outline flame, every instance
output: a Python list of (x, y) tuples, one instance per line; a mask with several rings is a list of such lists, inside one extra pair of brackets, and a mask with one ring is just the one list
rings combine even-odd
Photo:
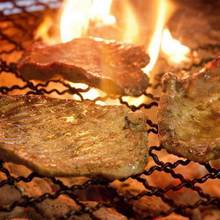
[(155, 25), (154, 24), (155, 29), (154, 31), (149, 45), (147, 51), (150, 57), (150, 63), (143, 69), (146, 74), (150, 73), (153, 69), (156, 63), (160, 52), (161, 42), (163, 31), (164, 27), (169, 16), (171, 10), (169, 5), (168, 2), (168, 1), (161, 0), (157, 0), (157, 4), (156, 9), (157, 7), (157, 12), (155, 16), (157, 19)]
[[(109, 98), (105, 98), (107, 95), (107, 94), (99, 89), (95, 88), (90, 88), (88, 91), (84, 92), (81, 93), (81, 97), (82, 96), (84, 100), (96, 100), (96, 104), (104, 106), (107, 105), (120, 105), (120, 101), (113, 98), (107, 97)], [(88, 86), (87, 84), (81, 83), (76, 83), (68, 82), (69, 85), (73, 87), (78, 89), (82, 89), (87, 90)], [(77, 95), (73, 95), (73, 99), (77, 100), (81, 100), (79, 96)], [(102, 100), (103, 97), (104, 99)], [(101, 98), (101, 101), (100, 99)]]
[[(91, 23), (94, 26), (99, 27), (103, 25), (113, 25), (116, 21), (115, 17), (110, 13), (111, 10), (112, 0), (102, 0), (104, 1), (96, 0), (65, 0), (63, 8), (61, 13), (60, 24), (60, 32), (61, 42), (67, 42), (73, 39), (83, 36), (86, 36)], [(94, 99), (105, 96), (107, 94), (98, 89), (92, 88), (87, 92), (81, 94), (84, 99), (94, 100)], [(72, 86), (76, 88), (84, 88), (89, 87), (85, 84), (79, 83), (75, 83), (67, 82)], [(79, 96), (73, 96), (74, 99), (79, 99)], [(107, 104), (104, 102), (100, 102), (97, 104)], [(95, 38), (99, 41), (100, 39)]]
[[(106, 94), (100, 90), (95, 88), (92, 88), (90, 89), (86, 92), (81, 93), (81, 94), (84, 100), (85, 99), (93, 100), (95, 99), (102, 96), (105, 96)], [(84, 90), (88, 88), (88, 85), (83, 83), (76, 83), (68, 82), (69, 85), (75, 88), (80, 89), (84, 89)], [(80, 97), (78, 95), (74, 95), (74, 99), (79, 100), (80, 100)]]
[(189, 56), (190, 50), (190, 49), (179, 41), (173, 38), (169, 30), (167, 29), (166, 28), (163, 32), (161, 47), (162, 52), (168, 57), (168, 59), (171, 63), (178, 64), (185, 61), (188, 61), (189, 59), (188, 54)]
[(64, 5), (61, 16), (60, 23), (60, 28), (61, 40), (62, 42), (66, 42), (78, 37), (82, 36), (85, 32), (86, 31), (89, 24), (89, 11), (91, 7), (91, 0), (79, 0), (81, 1), (73, 0), (65, 0)]
[(44, 43), (46, 43), (48, 45), (52, 45), (58, 43), (59, 43), (59, 39), (58, 39), (59, 37), (54, 34), (52, 37), (50, 34), (50, 29), (53, 27), (54, 23), (54, 22), (50, 16), (45, 16), (45, 17), (42, 22), (39, 26), (35, 33), (34, 39), (35, 38), (37, 40), (42, 39)]
[[(43, 37), (44, 41), (49, 44), (52, 44), (60, 42), (67, 42), (75, 38), (89, 35), (89, 27), (107, 27), (108, 25), (117, 26), (116, 19), (111, 13), (112, 4), (112, 0), (65, 0), (60, 15), (60, 24), (59, 22), (60, 37), (59, 42), (54, 36), (52, 37), (48, 35), (49, 27), (53, 25), (54, 21), (46, 19), (42, 24), (38, 30), (37, 36)], [(174, 8), (169, 0), (154, 0), (153, 10), (151, 11), (156, 12), (152, 15), (153, 21), (153, 25), (152, 32), (148, 34), (151, 36), (149, 43), (146, 47), (146, 51), (150, 57), (150, 63), (142, 70), (148, 75), (154, 68), (161, 51), (171, 64), (179, 64), (179, 63), (187, 60), (190, 49), (182, 44), (178, 40), (174, 39), (169, 31), (166, 27), (166, 23), (170, 16), (173, 12)], [(141, 28), (133, 7), (129, 1), (125, 1), (121, 15), (123, 19), (122, 32), (120, 32), (120, 41), (128, 43), (137, 43), (140, 38)], [(94, 99), (101, 96), (106, 96), (99, 89), (90, 89), (88, 92), (83, 94), (83, 97), (87, 99)], [(125, 97), (125, 100), (136, 105), (142, 103), (144, 98), (142, 96), (138, 99), (133, 99), (129, 97)], [(73, 86), (76, 86), (75, 83), (69, 83)]]
[(92, 6), (91, 8), (90, 19), (96, 22), (97, 25), (111, 25), (116, 23), (116, 18), (110, 13), (112, 4), (112, 0), (106, 0), (102, 1), (98, 0), (93, 0)]
[(123, 16), (125, 21), (125, 24), (123, 32), (122, 41), (128, 43), (135, 43), (137, 41), (139, 33), (140, 33), (139, 26), (138, 22), (133, 9), (130, 3), (127, 1), (124, 7), (124, 12)]
[(146, 73), (149, 74), (153, 69), (154, 68), (160, 54), (161, 51), (165, 55), (170, 64), (181, 64), (179, 63), (189, 60), (188, 56), (190, 52), (190, 49), (177, 40), (173, 38), (171, 34), (167, 28), (165, 28), (166, 23), (175, 9), (174, 5), (169, 1), (170, 0), (166, 1), (157, 0), (157, 10), (156, 17), (157, 19), (155, 25), (154, 24), (155, 29), (154, 31), (149, 45), (147, 51), (150, 57), (150, 63), (142, 70)]
[(63, 9), (61, 14), (60, 25), (60, 30), (61, 40), (62, 42), (66, 42), (71, 40), (82, 36), (85, 35), (88, 30), (90, 22), (94, 22), (97, 26), (105, 24), (105, 25), (114, 23), (116, 18), (112, 15), (110, 13), (111, 8), (112, 0), (106, 0), (102, 1), (98, 0), (66, 0), (64, 3)]

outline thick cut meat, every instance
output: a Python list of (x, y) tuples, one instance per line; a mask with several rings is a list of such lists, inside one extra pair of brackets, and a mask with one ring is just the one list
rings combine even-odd
[(128, 95), (141, 95), (145, 90), (147, 88), (148, 82), (146, 75), (142, 72), (141, 68), (145, 67), (149, 62), (149, 58), (142, 47), (125, 44), (121, 44), (114, 42), (107, 43), (103, 41), (98, 41), (88, 38), (82, 38), (80, 39), (76, 39), (70, 42), (51, 46), (46, 46), (38, 44), (35, 45), (26, 52), (18, 65), (18, 69), (25, 79), (30, 79), (45, 80), (55, 76), (60, 76), (65, 79), (74, 82), (80, 82), (87, 83), (88, 85), (97, 87), (109, 93)]
[(207, 64), (201, 71), (186, 78), (180, 79), (172, 74), (165, 74), (163, 81), (163, 87), (164, 93), (161, 98), (158, 116), (159, 122), (159, 134), (161, 143), (169, 152), (188, 158), (188, 159), (200, 162), (207, 162), (207, 161), (220, 158), (220, 58), (218, 58), (212, 62)]
[(127, 108), (122, 106), (99, 106), (90, 101), (81, 102), (70, 100), (54, 99), (41, 96), (0, 96), (0, 155), (1, 159), (22, 164), (44, 175), (55, 176), (76, 176), (81, 175), (92, 176), (96, 176), (100, 175), (111, 178), (120, 178), (143, 172), (146, 161), (147, 150), (146, 145), (145, 120), (145, 114), (141, 112), (137, 113), (129, 112)]

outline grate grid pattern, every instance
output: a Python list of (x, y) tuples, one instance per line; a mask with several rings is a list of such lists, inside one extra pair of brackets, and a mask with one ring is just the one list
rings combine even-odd
[[(0, 190), (7, 186), (15, 187), (19, 192), (21, 196), (17, 199), (8, 204), (0, 204), (0, 213), (11, 213), (18, 207), (29, 208), (33, 208), (37, 213), (39, 209), (38, 205), (47, 200), (55, 200), (61, 196), (66, 196), (76, 204), (62, 215), (54, 217), (54, 219), (75, 219), (80, 218), (86, 215), (91, 219), (102, 219), (97, 211), (104, 208), (107, 210), (114, 209), (118, 216), (122, 216), (131, 219), (151, 219), (157, 217), (167, 216), (172, 213), (176, 213), (183, 216), (192, 216), (195, 210), (201, 210), (205, 207), (211, 207), (214, 209), (220, 207), (220, 197), (207, 192), (202, 186), (210, 180), (219, 181), (220, 175), (220, 169), (216, 169), (210, 164), (198, 164), (185, 159), (176, 158), (167, 162), (163, 160), (165, 154), (169, 156), (160, 146), (149, 146), (149, 155), (151, 163), (142, 174), (132, 176), (128, 179), (121, 179), (119, 182), (120, 187), (114, 185), (116, 181), (111, 181), (104, 179), (87, 179), (81, 184), (71, 183), (61, 178), (55, 178), (42, 176), (34, 172), (26, 172), (28, 175), (14, 175), (10, 166), (5, 161), (0, 161)], [(35, 29), (40, 21), (40, 16), (44, 10), (53, 10), (59, 5), (60, 1), (35, 1), (28, 5), (24, 5), (24, 1), (11, 1), (7, 4), (8, 1), (3, 1), (5, 7), (0, 4), (0, 46), (0, 87), (0, 94), (43, 94), (48, 95), (55, 94), (59, 96), (67, 95), (76, 95), (83, 101), (82, 93), (86, 92), (91, 88), (83, 89), (78, 89), (63, 81), (57, 80), (51, 80), (41, 83), (36, 83), (24, 80), (18, 73), (16, 69), (16, 63), (20, 57), (24, 49), (32, 43)], [(37, 196), (26, 193), (20, 189), (26, 184), (33, 183), (37, 178), (50, 183), (51, 192), (43, 192)], [(147, 101), (138, 106), (130, 105), (119, 96), (120, 103), (129, 107), (133, 112), (143, 108), (156, 111), (158, 104), (159, 98), (150, 92), (144, 94)], [(87, 195), (91, 187), (101, 188), (100, 195), (103, 189), (111, 195), (103, 198), (92, 199), (94, 205), (88, 204), (87, 199), (81, 197), (82, 192)], [(181, 202), (177, 202), (172, 193), (176, 194), (185, 190), (189, 190), (196, 195), (198, 199), (193, 203)], [(183, 171), (178, 168), (190, 169), (193, 164), (199, 169), (204, 169), (202, 175), (189, 178), (185, 176)], [(152, 209), (142, 200), (147, 197), (151, 202), (153, 197), (158, 199), (164, 208)], [(158, 129), (156, 122), (155, 123), (154, 119), (146, 121), (149, 126), (148, 134), (157, 137)], [(169, 176), (170, 183), (163, 187), (151, 180), (156, 175), (160, 177)], [(189, 67), (181, 70), (190, 71), (195, 68), (199, 68), (212, 59), (212, 57), (206, 57), (198, 63), (194, 63)], [(205, 45), (201, 48), (197, 48), (193, 50), (218, 50), (220, 45)], [(155, 83), (150, 85), (147, 91), (153, 89), (160, 87), (160, 83)], [(134, 190), (123, 191), (123, 187), (129, 186), (138, 189)], [(139, 201), (145, 205), (146, 210), (135, 205)], [(50, 86), (51, 84), (62, 85), (62, 90)], [(98, 97), (95, 101), (108, 99), (110, 97)], [(27, 25), (27, 18), (31, 24)], [(41, 214), (44, 218), (47, 219), (46, 215)], [(158, 76), (163, 74), (158, 72)], [(52, 6), (48, 2), (52, 2)]]

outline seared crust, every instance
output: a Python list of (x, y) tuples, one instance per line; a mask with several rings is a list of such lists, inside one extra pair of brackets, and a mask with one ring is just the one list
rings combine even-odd
[(99, 106), (90, 101), (81, 102), (70, 100), (65, 100), (48, 98), (41, 96), (0, 96), (0, 159), (25, 165), (41, 174), (49, 176), (78, 176), (82, 175), (91, 176), (103, 176), (109, 178), (121, 178), (143, 172), (146, 162), (147, 153), (146, 138), (145, 115), (140, 112), (138, 113), (130, 112), (125, 106)]
[(79, 82), (86, 83), (91, 86), (97, 87), (106, 92), (112, 94), (134, 95), (135, 96), (141, 95), (146, 89), (148, 85), (148, 81), (147, 77), (141, 69), (147, 65), (149, 61), (149, 57), (145, 52), (144, 47), (127, 44), (123, 44), (112, 42), (97, 41), (89, 38), (80, 38), (69, 42), (50, 46), (39, 44), (34, 45), (28, 50), (26, 52), (18, 64), (18, 70), (25, 79), (32, 80), (47, 80), (54, 77), (58, 77), (73, 82)]
[(163, 79), (163, 94), (160, 99), (158, 116), (159, 130), (159, 137), (162, 146), (172, 153), (188, 158), (188, 159), (200, 162), (205, 162), (220, 158), (220, 58), (217, 59), (207, 64), (201, 71), (190, 76), (184, 79), (177, 78), (173, 73), (167, 73)]

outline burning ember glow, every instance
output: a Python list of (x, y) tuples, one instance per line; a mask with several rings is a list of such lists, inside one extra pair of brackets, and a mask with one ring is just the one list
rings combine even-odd
[(190, 49), (186, 46), (182, 44), (178, 40), (174, 39), (168, 29), (165, 29), (163, 32), (162, 42), (161, 47), (162, 52), (168, 56), (168, 60), (172, 63), (177, 64), (188, 60), (190, 58), (186, 57), (189, 55), (190, 51)]

